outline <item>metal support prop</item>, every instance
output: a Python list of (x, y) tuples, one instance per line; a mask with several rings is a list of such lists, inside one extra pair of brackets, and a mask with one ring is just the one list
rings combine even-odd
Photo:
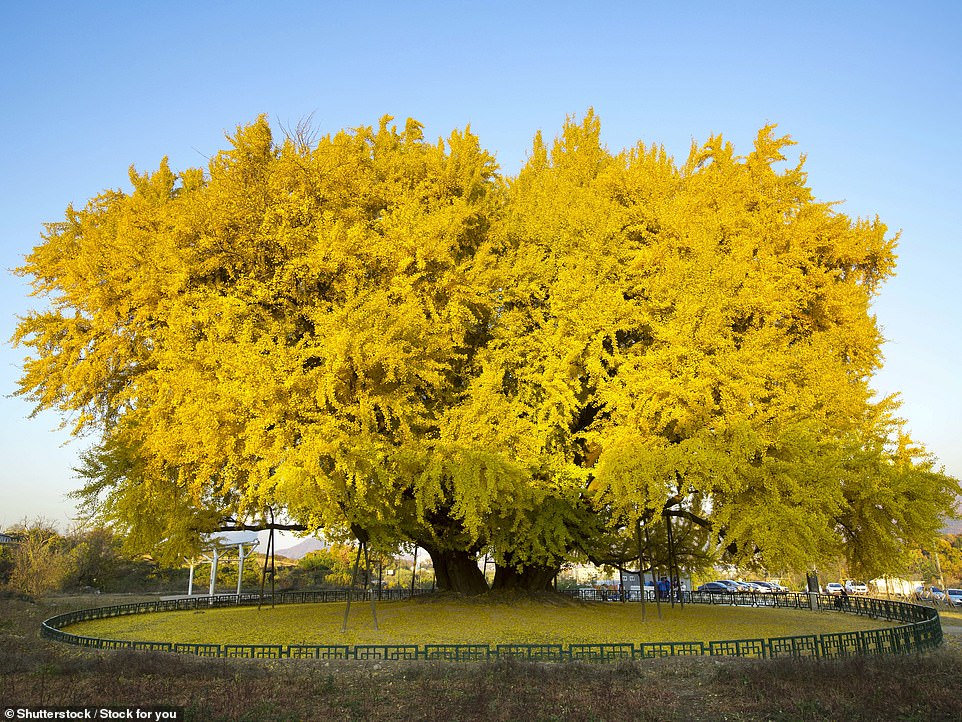
[(245, 555), (244, 554), (244, 543), (238, 543), (238, 578), (236, 592), (238, 596), (241, 594), (244, 562)]
[(660, 601), (660, 596), (658, 592), (658, 586), (656, 576), (656, 570), (654, 550), (651, 545), (650, 536), (647, 523), (645, 523), (644, 528), (647, 546), (651, 553), (651, 565), (652, 577), (654, 585), (655, 596), (658, 618), (662, 620), (662, 615)]
[(342, 628), (342, 632), (347, 632), (348, 624), (349, 615), (353, 593), (357, 578), (358, 568), (362, 551), (363, 543), (359, 543), (352, 573), (351, 584), (348, 591), (347, 600)]
[(209, 586), (209, 596), (213, 597), (215, 592), (215, 588), (218, 565), (218, 550), (216, 545), (213, 550), (213, 555)]
[(274, 608), (275, 602), (275, 566), (274, 543), (274, 523), (273, 512), (271, 508), (270, 512), (271, 520), (268, 541), (268, 546), (265, 555), (264, 565), (262, 574), (261, 589), (258, 605), (259, 611), (262, 605), (265, 591), (265, 587), (268, 570), (268, 564), (270, 565), (272, 604), (272, 608)]
[(672, 608), (674, 608), (675, 602), (675, 593), (676, 583), (680, 595), (680, 579), (677, 570), (677, 565), (673, 541), (671, 517), (669, 514), (664, 514), (666, 529), (668, 549), (669, 583), (669, 596)]
[(412, 572), (411, 593), (411, 598), (413, 599), (415, 592), (415, 587), (417, 567), (417, 556), (418, 548), (415, 544), (414, 551)]
[(379, 555), (378, 576), (378, 586), (377, 593), (378, 601), (382, 601), (383, 585), (384, 559), (383, 555)]
[(638, 557), (638, 568), (642, 615), (642, 620), (646, 622), (646, 596), (643, 557), (643, 551), (641, 535), (641, 522), (640, 517), (636, 520), (635, 534)]
[[(375, 631), (378, 631), (378, 625), (375, 600), (372, 589), (370, 594), (373, 623)], [(367, 570), (367, 578), (370, 582), (372, 579), (369, 552), (366, 542), (363, 545), (365, 555)]]
[[(359, 565), (362, 551), (365, 559), (366, 576), (365, 589), (367, 586), (367, 582), (372, 580), (370, 560), (368, 549), (366, 542), (359, 542), (352, 575), (351, 587), (348, 591), (347, 602), (342, 627), (342, 632), (347, 632), (351, 603), (359, 569)], [(378, 630), (378, 625), (376, 613), (376, 604), (373, 591), (373, 588), (370, 593), (372, 615), (375, 632)]]

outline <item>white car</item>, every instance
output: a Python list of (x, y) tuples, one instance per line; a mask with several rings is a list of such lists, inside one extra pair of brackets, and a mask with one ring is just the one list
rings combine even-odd
[(867, 585), (864, 582), (851, 580), (847, 580), (845, 583), (845, 588), (848, 594), (867, 595), (868, 591)]
[(946, 589), (946, 596), (949, 603), (954, 606), (962, 606), (962, 589), (952, 588)]
[(841, 595), (844, 589), (842, 584), (833, 582), (826, 584), (824, 589), (824, 593), (835, 596)]

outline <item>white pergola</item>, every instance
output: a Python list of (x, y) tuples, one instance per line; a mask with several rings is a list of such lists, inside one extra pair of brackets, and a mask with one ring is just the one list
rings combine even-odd
[(226, 532), (209, 537), (199, 558), (186, 559), (189, 565), (188, 597), (193, 594), (194, 571), (197, 566), (205, 564), (211, 564), (211, 570), (208, 595), (213, 596), (215, 592), (216, 575), (219, 563), (227, 561), (236, 554), (238, 569), (238, 577), (236, 594), (241, 595), (244, 561), (251, 551), (259, 545), (259, 540), (255, 532)]

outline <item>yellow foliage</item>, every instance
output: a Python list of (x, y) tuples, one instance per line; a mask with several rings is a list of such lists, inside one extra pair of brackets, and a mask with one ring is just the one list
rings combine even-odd
[[(384, 544), (411, 541), (436, 549), (493, 553), (500, 564), (549, 565), (626, 540), (636, 521), (671, 511), (682, 526), (705, 513), (717, 545), (735, 561), (798, 569), (848, 548), (855, 566), (873, 570), (932, 532), (958, 484), (935, 471), (921, 448), (902, 443), (888, 403), (873, 403), (869, 381), (880, 363), (880, 334), (869, 306), (882, 281), (893, 273), (895, 239), (879, 220), (852, 220), (812, 196), (803, 163), (781, 167), (792, 141), (766, 126), (743, 158), (718, 135), (693, 148), (680, 167), (657, 145), (610, 153), (600, 142), (600, 119), (590, 110), (580, 122), (570, 118), (553, 144), (536, 135), (529, 161), (515, 178), (503, 178), (469, 127), (433, 144), (424, 142), (422, 124), (410, 119), (400, 133), (386, 115), (378, 125), (324, 136), (312, 146), (293, 138), (277, 143), (265, 118), (239, 128), (205, 170), (130, 172), (132, 192), (108, 191), (54, 223), (20, 270), (50, 307), (21, 318), (14, 341), (30, 348), (19, 393), (72, 419), (76, 433), (95, 431), (102, 441), (86, 458), (86, 500), (145, 547), (166, 544), (173, 559), (225, 519), (258, 520), (276, 508), (306, 528), (338, 536), (361, 532)], [(705, 555), (704, 539), (695, 535), (689, 553)]]

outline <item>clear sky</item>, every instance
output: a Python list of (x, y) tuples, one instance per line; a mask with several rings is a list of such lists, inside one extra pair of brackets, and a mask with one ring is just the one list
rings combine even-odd
[[(104, 188), (128, 188), (127, 167), (152, 170), (166, 154), (175, 170), (199, 166), (226, 144), (223, 134), (265, 112), (278, 130), (310, 115), (320, 131), (375, 124), (383, 114), (423, 121), (429, 139), (469, 124), (508, 174), (518, 171), (537, 129), (552, 138), (567, 116), (594, 107), (602, 121), (603, 140), (614, 151), (641, 141), (659, 143), (682, 161), (691, 142), (719, 132), (746, 153), (759, 126), (775, 121), (808, 157), (809, 181), (818, 199), (845, 201), (839, 209), (853, 216), (877, 216), (901, 233), (898, 272), (874, 307), (887, 338), (886, 365), (875, 385), (882, 393), (901, 392), (910, 428), (955, 476), (962, 476), (962, 340), (958, 331), (962, 317), (962, 189), (953, 142), (962, 127), (962, 2), (694, 2), (664, 3), (472, 2), (168, 2), (5, 2), (0, 11), (0, 264), (13, 269), (39, 240), (43, 222), (60, 220), (68, 203), (80, 205)], [(65, 494), (79, 485), (71, 470), (86, 441), (69, 439), (52, 414), (29, 419), (29, 404), (13, 397), (24, 351), (9, 346), (16, 316), (34, 305), (21, 280), (6, 272), (0, 287), (0, 527), (41, 515), (65, 527), (75, 510)]]

